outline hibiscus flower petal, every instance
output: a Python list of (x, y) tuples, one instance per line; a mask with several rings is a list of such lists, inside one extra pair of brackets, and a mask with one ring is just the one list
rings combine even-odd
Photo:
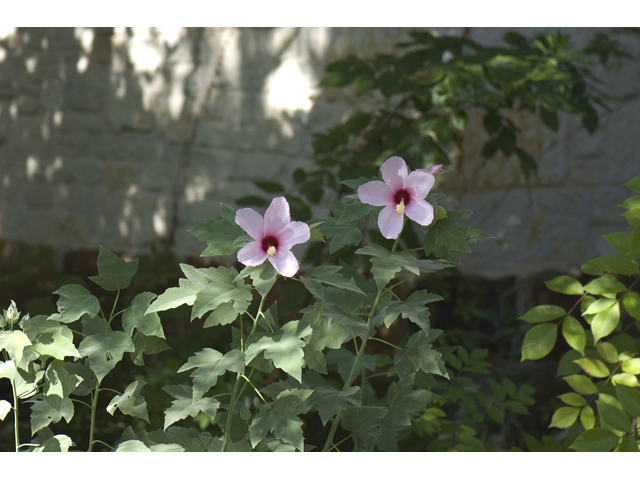
[(398, 212), (394, 205), (389, 205), (380, 211), (378, 218), (378, 225), (383, 236), (388, 239), (393, 239), (397, 238), (401, 231), (403, 226), (403, 214)]
[(394, 193), (398, 190), (404, 188), (408, 175), (406, 162), (400, 157), (395, 156), (390, 158), (384, 162), (380, 169), (384, 181)]
[(264, 235), (267, 236), (274, 235), (278, 232), (290, 222), (290, 209), (287, 200), (283, 197), (275, 197), (265, 212), (264, 223)]
[(416, 197), (420, 199), (424, 199), (432, 188), (435, 181), (435, 176), (426, 170), (420, 169), (412, 172), (409, 175), (405, 186), (415, 192)]
[(262, 264), (268, 256), (262, 247), (261, 243), (257, 241), (249, 243), (240, 249), (237, 254), (238, 260), (241, 263), (248, 266), (257, 266)]
[(295, 222), (291, 222), (277, 233), (276, 238), (280, 247), (289, 248), (294, 245), (307, 242), (310, 238), (310, 228), (306, 223), (297, 221)]
[(244, 208), (237, 211), (236, 213), (235, 222), (253, 238), (258, 241), (261, 241), (263, 237), (264, 221), (261, 215), (251, 208)]
[(392, 191), (386, 183), (381, 181), (372, 181), (360, 186), (357, 191), (357, 194), (361, 202), (369, 205), (378, 206), (385, 206), (394, 203)]
[(268, 257), (268, 259), (275, 269), (284, 277), (291, 277), (295, 275), (300, 267), (294, 254), (289, 250), (285, 248), (279, 247), (275, 255)]
[(434, 210), (432, 205), (424, 200), (420, 199), (414, 199), (405, 207), (405, 213), (410, 219), (423, 226), (431, 224), (434, 218)]

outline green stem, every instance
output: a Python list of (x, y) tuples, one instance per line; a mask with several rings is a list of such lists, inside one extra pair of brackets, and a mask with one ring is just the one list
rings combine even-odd
[(259, 391), (253, 384), (245, 375), (241, 375), (241, 379), (242, 377), (254, 390), (259, 397), (265, 404), (270, 410), (271, 408), (268, 403), (264, 398)]
[[(355, 379), (359, 370), (359, 365), (368, 341), (372, 337), (368, 337), (364, 339), (360, 348), (357, 352), (351, 371), (343, 387), (343, 391), (349, 388)], [(323, 448), (323, 452), (329, 451), (332, 447), (334, 438), (337, 428), (341, 421), (344, 411), (345, 410), (341, 410), (332, 422), (331, 428), (324, 446)], [(367, 325), (367, 330), (371, 332), (372, 322), (379, 301), (385, 289), (381, 289), (377, 294), (372, 307), (368, 316)], [(401, 235), (397, 236), (391, 250), (391, 253), (395, 252)], [(406, 219), (403, 220), (403, 226)]]
[(20, 447), (19, 434), (19, 423), (18, 404), (18, 400), (15, 387), (14, 382), (12, 381), (13, 405), (14, 422), (15, 444), (15, 451), (18, 452)]
[(368, 337), (368, 340), (375, 340), (385, 344), (399, 350), (401, 350), (401, 348), (391, 343), (381, 339), (374, 337)]
[(114, 316), (115, 309), (119, 298), (120, 290), (118, 288), (116, 296), (108, 322), (109, 326), (111, 322), (113, 320)]
[[(230, 435), (233, 414), (239, 397), (238, 390), (240, 383), (240, 379), (245, 376), (241, 373), (238, 372), (231, 395), (230, 406), (227, 420), (225, 430), (223, 443), (221, 451), (226, 452), (227, 451)], [(258, 322), (258, 320), (262, 314), (262, 310), (268, 291), (261, 299), (257, 313), (253, 319), (254, 320), (252, 328), (249, 336), (255, 332)]]
[(105, 442), (104, 442), (100, 440), (95, 440), (94, 443), (99, 443), (107, 447), (111, 450), (114, 450), (114, 448), (110, 445)]
[(89, 446), (88, 453), (93, 451), (94, 438), (95, 416), (96, 418), (97, 407), (98, 395), (100, 390), (99, 383), (96, 387), (93, 397), (91, 409), (90, 430)]

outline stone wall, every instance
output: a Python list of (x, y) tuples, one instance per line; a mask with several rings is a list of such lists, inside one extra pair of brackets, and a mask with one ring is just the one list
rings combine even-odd
[[(390, 49), (406, 37), (406, 29), (323, 28), (195, 29), (24, 28), (0, 32), (0, 240), (52, 245), (58, 252), (96, 248), (100, 244), (113, 251), (139, 254), (161, 241), (169, 241), (178, 256), (198, 255), (203, 246), (185, 230), (218, 212), (219, 201), (232, 204), (237, 197), (259, 193), (252, 181), (264, 179), (287, 180), (294, 169), (311, 163), (311, 134), (335, 124), (359, 104), (351, 91), (321, 91), (317, 86), (326, 64), (351, 53), (365, 56)], [(524, 146), (540, 160), (540, 176), (527, 191), (513, 165), (499, 161), (480, 166), (481, 129), (470, 129), (465, 135), (463, 150), (451, 173), (439, 180), (440, 188), (448, 194), (448, 207), (466, 207), (476, 212), (469, 223), (494, 234), (498, 239), (478, 246), (462, 260), (465, 271), (492, 277), (511, 275), (524, 277), (549, 268), (570, 269), (594, 255), (608, 253), (601, 235), (627, 225), (614, 207), (627, 196), (620, 184), (640, 173), (637, 153), (640, 148), (640, 45), (637, 37), (627, 42), (635, 58), (617, 73), (599, 71), (611, 110), (601, 112), (601, 128), (590, 137), (575, 118), (562, 117), (558, 133), (547, 131), (537, 119), (522, 114), (513, 119), (523, 128)], [(464, 34), (481, 43), (499, 43), (503, 29), (438, 29), (446, 34)], [(594, 29), (564, 29), (579, 45), (592, 35)]]

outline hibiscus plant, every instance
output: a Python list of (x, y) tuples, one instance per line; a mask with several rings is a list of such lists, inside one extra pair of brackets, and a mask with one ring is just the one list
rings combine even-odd
[[(89, 278), (114, 298), (109, 309), (85, 288), (74, 284), (59, 288), (58, 313), (48, 316), (21, 316), (13, 303), (0, 322), (1, 376), (10, 380), (14, 397), (0, 402), (0, 418), (5, 419), (23, 404), (31, 404), (31, 431), (27, 443), (16, 421), (15, 450), (62, 451), (77, 448), (92, 451), (97, 445), (120, 451), (292, 451), (393, 450), (416, 418), (414, 413), (425, 409), (440, 396), (432, 390), (434, 375), (447, 379), (452, 375), (434, 342), (443, 331), (430, 327), (429, 304), (442, 298), (426, 290), (405, 291), (420, 276), (451, 267), (450, 263), (430, 254), (437, 244), (453, 250), (458, 247), (446, 243), (454, 230), (466, 246), (491, 236), (456, 223), (471, 212), (461, 211), (446, 212), (436, 204), (443, 194), (430, 193), (440, 167), (409, 172), (403, 158), (391, 157), (380, 170), (383, 176), (347, 182), (355, 193), (331, 204), (332, 217), (305, 222), (291, 221), (289, 203), (285, 197), (274, 198), (263, 216), (248, 207), (237, 211), (222, 203), (220, 220), (207, 220), (189, 230), (207, 245), (202, 255), (237, 259), (242, 269), (225, 266), (201, 268), (180, 264), (185, 278), (159, 295), (147, 291), (137, 295), (128, 306), (119, 304), (120, 291), (127, 288), (138, 267), (137, 260), (127, 262), (101, 247), (97, 275)], [(190, 308), (189, 320), (203, 319), (203, 328), (230, 329), (231, 344), (223, 352), (207, 347), (191, 355), (177, 371), (191, 375), (185, 383), (164, 385), (163, 390), (172, 398), (161, 425), (125, 430), (118, 445), (108, 445), (95, 435), (100, 416), (99, 398), (108, 403), (106, 409), (149, 422), (143, 377), (133, 380), (121, 393), (108, 381), (114, 368), (128, 356), (132, 363), (144, 366), (144, 357), (168, 349), (159, 313), (185, 306)], [(354, 265), (325, 262), (308, 269), (295, 258), (312, 242), (327, 242), (330, 250), (353, 244), (358, 259)], [(281, 318), (277, 302), (294, 283), (308, 291), (307, 301), (295, 318)], [(76, 443), (61, 429), (60, 420), (73, 421), (79, 408), (90, 410), (87, 439)], [(382, 235), (393, 240), (391, 246), (379, 244), (360, 225), (370, 215), (377, 216)], [(194, 430), (185, 419), (205, 415), (213, 422), (207, 431)], [(432, 238), (422, 248), (406, 251), (405, 235)], [(395, 343), (384, 336), (395, 323), (403, 324), (403, 339)], [(429, 228), (448, 218), (447, 227), (429, 236)], [(384, 355), (368, 348), (373, 341), (389, 349)], [(276, 283), (285, 287), (279, 294), (273, 294)]]

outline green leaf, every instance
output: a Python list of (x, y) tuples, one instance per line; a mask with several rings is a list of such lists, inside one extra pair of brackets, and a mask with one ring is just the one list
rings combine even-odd
[(526, 415), (529, 413), (527, 408), (521, 403), (516, 401), (505, 401), (504, 404), (507, 408), (515, 413)]
[(387, 328), (394, 322), (397, 316), (401, 314), (403, 318), (407, 318), (427, 333), (429, 332), (429, 318), (430, 314), (429, 309), (425, 305), (436, 301), (443, 300), (441, 296), (427, 292), (426, 290), (420, 290), (411, 294), (405, 301), (399, 302), (393, 302), (388, 305), (384, 312), (384, 323)]
[(631, 429), (631, 421), (624, 412), (612, 405), (610, 405), (601, 401), (596, 401), (598, 411), (602, 426), (608, 426), (620, 432), (628, 433)]
[(324, 289), (323, 284), (340, 288), (363, 295), (365, 294), (356, 284), (353, 279), (348, 279), (338, 273), (342, 267), (336, 266), (319, 266), (311, 269), (303, 276), (299, 278), (305, 286), (317, 299), (324, 299)]
[(164, 430), (174, 423), (189, 416), (194, 417), (201, 412), (213, 419), (216, 414), (220, 404), (215, 398), (201, 398), (203, 397), (194, 398), (192, 388), (185, 385), (175, 385), (162, 387), (166, 392), (174, 398), (171, 405), (165, 412)]
[(528, 360), (536, 360), (545, 357), (552, 350), (555, 345), (557, 337), (557, 325), (545, 323), (546, 324), (537, 325), (530, 329), (526, 334), (523, 341), (521, 361)]
[(615, 386), (616, 393), (617, 397), (625, 412), (634, 417), (640, 417), (640, 391), (636, 388), (635, 388), (620, 384)]
[(631, 240), (632, 234), (629, 232), (615, 232), (603, 236), (611, 248), (623, 255), (632, 257), (629, 253), (631, 246)]
[(640, 296), (637, 292), (633, 291), (629, 291), (625, 296), (623, 300), (623, 304), (625, 309), (628, 314), (636, 320), (640, 320)]
[(622, 204), (618, 205), (620, 207), (630, 209), (636, 208), (640, 207), (640, 195), (635, 195), (627, 198)]
[(581, 409), (580, 416), (580, 420), (582, 425), (585, 430), (590, 430), (594, 428), (595, 424), (595, 414), (593, 409), (590, 405), (586, 405)]
[(638, 442), (634, 436), (629, 435), (624, 437), (619, 447), (614, 451), (621, 452), (638, 452)]
[(599, 313), (608, 309), (614, 305), (618, 301), (614, 298), (602, 298), (595, 301), (589, 305), (587, 309), (583, 313), (583, 315), (587, 315)]
[(350, 222), (357, 221), (364, 216), (370, 213), (373, 207), (367, 204), (364, 204), (358, 200), (355, 200), (351, 203), (346, 204), (339, 217), (337, 221), (337, 225), (339, 225)]
[(612, 376), (611, 381), (614, 386), (619, 384), (626, 385), (631, 387), (635, 387), (640, 386), (640, 382), (638, 382), (638, 378), (634, 375), (626, 373), (620, 373)]
[(127, 288), (132, 278), (135, 274), (138, 268), (138, 258), (128, 262), (100, 246), (100, 249), (97, 262), (98, 270), (98, 275), (88, 278), (100, 286), (105, 290), (110, 291), (115, 291)]
[(606, 366), (601, 360), (597, 359), (585, 358), (574, 360), (585, 372), (594, 377), (599, 378), (604, 378), (608, 376), (610, 372)]
[(381, 426), (382, 422), (387, 414), (387, 408), (377, 407), (372, 408), (362, 407), (352, 407), (345, 411), (341, 425), (346, 430), (352, 432), (352, 437), (356, 446), (362, 449), (371, 449), (375, 441), (382, 433)]
[(593, 428), (580, 434), (570, 447), (579, 452), (604, 452), (609, 451), (617, 444), (619, 437), (605, 428)]
[(344, 389), (340, 389), (327, 385), (323, 385), (315, 388), (310, 398), (310, 402), (316, 407), (319, 413), (321, 420), (324, 426), (332, 418), (350, 405), (361, 406), (360, 391), (360, 387), (355, 386)]
[(389, 388), (387, 394), (388, 414), (386, 419), (389, 425), (393, 427), (402, 426), (411, 426), (410, 414), (421, 408), (425, 407), (429, 402), (438, 397), (435, 393), (424, 390), (413, 390), (413, 386), (415, 381), (415, 374), (410, 374), (398, 382), (393, 382)]
[(603, 276), (593, 280), (584, 286), (584, 290), (590, 294), (595, 295), (601, 295), (604, 293), (619, 293), (625, 291), (627, 288), (613, 277), (609, 275), (603, 275)]
[(153, 355), (169, 349), (171, 349), (164, 340), (155, 336), (147, 336), (138, 331), (133, 338), (135, 350), (131, 355), (131, 359), (134, 364), (140, 366), (144, 366), (144, 355)]
[(198, 269), (197, 272), (200, 276), (199, 281), (204, 284), (204, 288), (197, 292), (192, 311), (191, 319), (200, 318), (206, 313), (217, 308), (221, 304), (231, 301), (235, 309), (240, 313), (244, 313), (247, 309), (252, 299), (250, 287), (241, 280), (235, 280), (238, 274), (235, 270), (224, 267), (212, 268)]
[(601, 342), (597, 344), (597, 350), (603, 360), (608, 363), (618, 363), (618, 352), (616, 348), (612, 343), (606, 342)]
[(475, 228), (471, 227), (465, 227), (461, 229), (466, 243), (468, 245), (472, 245), (495, 238), (495, 236)]
[[(411, 373), (421, 370), (427, 373), (434, 373), (448, 378), (448, 374), (440, 352), (432, 349), (432, 341), (423, 330), (412, 335), (411, 336), (405, 348), (401, 350), (397, 350), (394, 359), (394, 365), (398, 375), (401, 380)], [(432, 330), (431, 335), (440, 331)]]
[(195, 267), (185, 264), (179, 264), (187, 279), (179, 279), (179, 286), (170, 288), (156, 298), (144, 314), (173, 309), (185, 304), (192, 306), (195, 302), (197, 293), (203, 289), (206, 283), (197, 272)]
[(232, 371), (238, 373), (242, 373), (244, 369), (243, 353), (239, 350), (232, 350), (224, 355), (213, 349), (209, 348), (205, 348), (189, 358), (187, 362), (177, 371), (179, 373), (196, 368), (191, 374), (193, 381), (193, 398), (200, 398), (212, 387), (216, 385), (218, 378), (228, 371)]
[(331, 254), (348, 245), (359, 245), (362, 239), (362, 233), (356, 226), (351, 223), (346, 223), (338, 224), (338, 218), (334, 217), (330, 217), (325, 219), (323, 223), (316, 228), (327, 238), (331, 239), (329, 244), (330, 254)]
[(272, 432), (276, 438), (294, 447), (300, 451), (304, 451), (302, 422), (297, 416), (308, 411), (309, 407), (306, 401), (312, 393), (312, 390), (291, 389), (280, 393), (270, 407), (263, 406), (260, 412), (254, 418), (249, 428), (249, 438), (253, 448)]
[(409, 253), (405, 252), (393, 253), (378, 245), (370, 245), (356, 250), (355, 254), (369, 255), (373, 256), (370, 260), (372, 265), (371, 271), (379, 291), (386, 286), (388, 282), (394, 278), (396, 273), (403, 268), (418, 276), (421, 273), (416, 263), (416, 259)]
[(251, 342), (251, 335), (247, 341), (247, 347), (245, 353), (245, 363), (249, 364), (260, 352), (264, 352), (264, 357), (269, 360), (272, 360), (275, 366), (281, 369), (299, 381), (301, 381), (302, 366), (304, 354), (302, 348), (307, 343), (302, 339), (312, 334), (312, 328), (308, 326), (304, 328), (298, 329), (298, 325), (299, 321), (291, 321), (282, 326), (277, 334), (263, 336), (256, 341)]
[(146, 336), (155, 336), (163, 339), (165, 338), (160, 318), (156, 313), (145, 314), (152, 300), (156, 298), (156, 294), (149, 292), (144, 292), (137, 295), (133, 300), (130, 306), (123, 312), (122, 321), (123, 330), (130, 336), (133, 336), (133, 330), (136, 329)]
[(88, 357), (91, 368), (100, 382), (101, 382), (105, 375), (111, 371), (122, 358), (125, 352), (135, 352), (135, 347), (132, 340), (126, 333), (118, 331), (111, 331), (106, 334), (96, 334), (85, 337), (79, 345), (79, 352), (82, 357)]
[(634, 190), (640, 192), (640, 175), (638, 175), (624, 184), (622, 185), (632, 190)]
[(566, 407), (560, 407), (554, 414), (550, 423), (549, 428), (553, 427), (562, 429), (567, 428), (574, 424), (578, 417), (580, 412), (580, 408), (568, 406)]
[(40, 444), (32, 449), (33, 452), (68, 452), (70, 447), (75, 445), (70, 437), (61, 434), (53, 435), (53, 432), (49, 428), (40, 429), (38, 436), (32, 442)]
[(531, 323), (539, 323), (554, 320), (566, 315), (566, 311), (561, 307), (554, 305), (540, 305), (533, 308), (520, 317), (518, 319)]
[[(453, 251), (470, 252), (464, 233), (457, 223), (460, 218), (464, 218), (464, 214), (456, 215), (457, 211), (451, 211), (446, 218), (437, 221), (425, 228), (425, 235), (424, 242), (425, 253), (429, 253), (437, 246), (441, 246)], [(470, 232), (472, 237), (474, 233)]]
[(545, 284), (550, 290), (568, 295), (582, 295), (584, 290), (582, 284), (576, 279), (570, 276), (564, 275), (555, 278), (549, 281), (545, 282)]
[(44, 357), (49, 356), (63, 361), (65, 357), (70, 357), (81, 358), (73, 342), (73, 334), (69, 328), (65, 325), (61, 325), (57, 322), (52, 320), (48, 320), (43, 316), (37, 316), (23, 322), (24, 331), (30, 339), (32, 345), (25, 347), (24, 353), (28, 356), (30, 351), (34, 353), (39, 357)]
[(610, 273), (626, 275), (638, 275), (640, 272), (638, 264), (629, 258), (612, 256), (601, 256), (588, 262), (605, 271)]
[(6, 400), (0, 400), (0, 421), (3, 421), (8, 413), (12, 410), (12, 405)]
[[(251, 279), (253, 285), (262, 297), (266, 296), (277, 280), (277, 273), (270, 262), (265, 262), (258, 266), (247, 266), (238, 274), (234, 280), (235, 283), (240, 279), (246, 278), (248, 275)], [(231, 321), (224, 323), (215, 323), (222, 325), (229, 323)]]
[(118, 445), (115, 451), (118, 452), (151, 452), (151, 449), (145, 445), (142, 441), (138, 440), (130, 440), (123, 442)]
[(565, 340), (570, 347), (584, 355), (584, 349), (586, 345), (586, 336), (584, 328), (581, 325), (579, 321), (572, 316), (567, 316), (564, 320), (562, 326), (562, 333)]
[(594, 383), (588, 377), (578, 374), (566, 376), (563, 379), (568, 383), (570, 387), (578, 393), (584, 395), (591, 395), (596, 394), (598, 390)]
[(206, 256), (229, 255), (235, 253), (238, 249), (237, 240), (244, 235), (244, 231), (240, 226), (235, 223), (236, 210), (226, 204), (220, 203), (221, 220), (215, 220), (210, 219), (195, 226), (187, 230), (201, 241), (207, 242), (208, 246), (200, 256)]
[(12, 331), (0, 331), (0, 352), (4, 349), (15, 364), (18, 364), (22, 358), (24, 348), (32, 344), (26, 334), (18, 330)]
[(495, 407), (488, 407), (486, 411), (489, 416), (496, 422), (502, 424), (504, 421), (505, 415), (504, 411), (499, 408)]
[(635, 375), (640, 375), (640, 358), (633, 358), (628, 360), (627, 360), (622, 363), (622, 372), (629, 373)]
[(220, 305), (213, 311), (208, 315), (202, 328), (207, 328), (220, 325), (227, 325), (231, 323), (238, 317), (239, 313), (234, 307), (232, 302), (228, 302)]
[(57, 305), (59, 314), (50, 315), (50, 319), (65, 323), (71, 323), (79, 319), (85, 314), (92, 317), (97, 316), (100, 310), (100, 305), (98, 299), (82, 286), (75, 284), (70, 284), (62, 287), (53, 293), (60, 295)]
[(607, 336), (617, 327), (620, 317), (620, 305), (616, 302), (611, 307), (596, 314), (591, 323), (591, 328), (594, 338), (594, 343), (598, 341), (599, 339)]
[[(583, 396), (573, 392), (569, 392), (564, 394), (559, 397), (562, 402), (570, 406), (577, 407), (581, 407), (586, 405), (586, 401)], [(561, 428), (566, 428), (565, 426)]]
[(506, 396), (506, 392), (503, 386), (498, 383), (494, 381), (490, 381), (490, 388), (494, 396), (500, 401), (504, 401)]
[(68, 424), (74, 415), (73, 403), (69, 398), (61, 399), (55, 395), (48, 398), (41, 394), (37, 394), (27, 401), (27, 403), (32, 403), (31, 410), (31, 429), (32, 437), (37, 432), (52, 423), (59, 423), (63, 417)]
[(145, 380), (136, 380), (127, 386), (123, 394), (113, 397), (106, 409), (112, 416), (117, 408), (119, 410), (124, 414), (140, 418), (148, 422), (149, 420), (147, 409), (147, 404), (145, 398), (142, 396), (141, 391), (146, 384)]

